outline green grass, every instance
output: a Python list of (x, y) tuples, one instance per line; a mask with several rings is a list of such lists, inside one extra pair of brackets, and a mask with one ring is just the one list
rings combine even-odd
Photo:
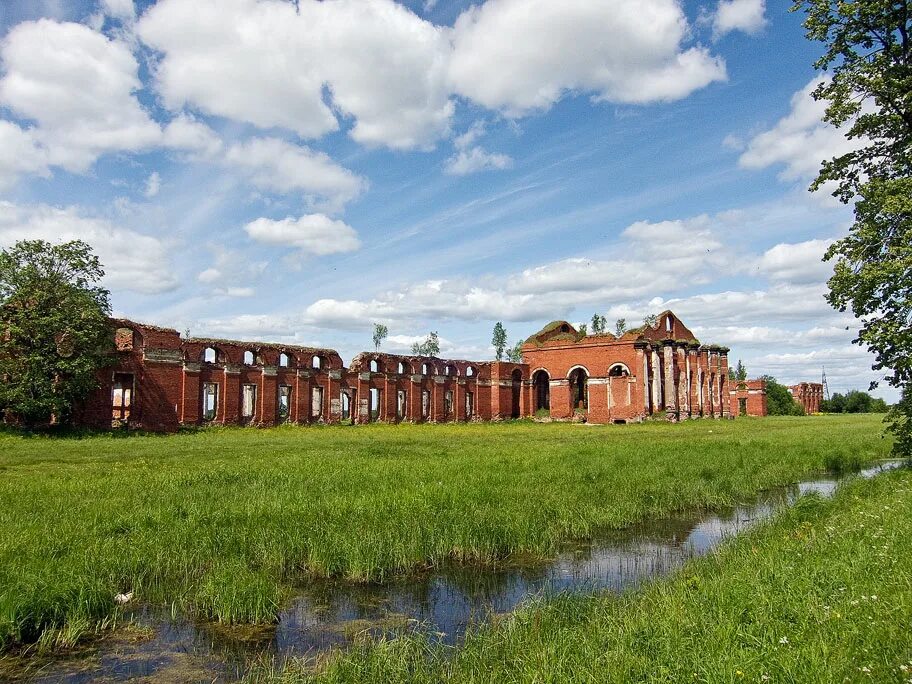
[(791, 481), (832, 464), (885, 457), (890, 449), (877, 417), (841, 416), (596, 427), (564, 424), (497, 424), (250, 429), (221, 429), (171, 436), (92, 436), (79, 439), (28, 438), (0, 433), (0, 650), (25, 642), (68, 643), (115, 616), (114, 594), (132, 590), (139, 601), (170, 603), (197, 616), (228, 622), (267, 622), (273, 620), (293, 581), (312, 576), (338, 576), (363, 581), (441, 561), (490, 562), (512, 553), (549, 554), (564, 540), (688, 506), (720, 506), (759, 489)]
[(469, 635), (463, 647), (434, 646), (416, 635), (374, 642), (334, 656), (316, 671), (307, 663), (290, 664), (284, 673), (258, 672), (250, 681), (296, 684), (481, 682), (501, 683), (630, 682), (912, 682), (912, 499), (912, 471), (903, 470), (845, 486), (831, 502), (811, 495), (769, 522), (725, 544), (718, 553), (689, 563), (680, 572), (623, 595), (568, 596), (538, 600), (499, 622)]

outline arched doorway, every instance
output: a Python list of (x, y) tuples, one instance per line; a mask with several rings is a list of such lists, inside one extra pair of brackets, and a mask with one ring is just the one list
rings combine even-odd
[(579, 409), (588, 410), (588, 373), (584, 367), (577, 367), (572, 370), (568, 377), (570, 389), (571, 408), (572, 412)]
[(550, 411), (550, 379), (546, 371), (539, 370), (534, 373), (533, 378), (534, 412), (543, 411)]
[(511, 417), (515, 419), (520, 417), (521, 413), (521, 406), (520, 402), (522, 383), (522, 372), (520, 369), (516, 369), (511, 373), (512, 385), (512, 402)]
[(630, 385), (629, 380), (630, 372), (626, 365), (622, 363), (615, 363), (609, 368), (608, 375), (608, 388), (609, 408), (612, 409), (618, 407), (628, 406), (631, 402)]

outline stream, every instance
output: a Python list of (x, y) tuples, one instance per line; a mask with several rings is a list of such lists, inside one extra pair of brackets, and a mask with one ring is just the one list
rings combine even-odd
[[(494, 568), (463, 566), (441, 567), (424, 574), (403, 576), (380, 584), (354, 584), (341, 581), (319, 581), (300, 586), (295, 598), (283, 609), (276, 624), (265, 627), (229, 627), (194, 622), (155, 607), (139, 607), (128, 616), (129, 626), (115, 630), (111, 635), (65, 656), (27, 659), (12, 671), (13, 680), (40, 684), (137, 681), (172, 682), (229, 682), (241, 678), (255, 662), (274, 662), (278, 667), (290, 656), (313, 655), (367, 637), (404, 630), (418, 630), (450, 644), (457, 643), (469, 627), (496, 614), (510, 612), (522, 602), (542, 593), (620, 591), (679, 568), (686, 560), (709, 552), (723, 541), (795, 502), (803, 493), (816, 492), (829, 497), (835, 490), (840, 478), (826, 476), (765, 491), (742, 504), (717, 511), (689, 511), (611, 531), (589, 541), (568, 543), (551, 559), (514, 559)], [(902, 465), (900, 461), (884, 461), (857, 474), (865, 478)]]

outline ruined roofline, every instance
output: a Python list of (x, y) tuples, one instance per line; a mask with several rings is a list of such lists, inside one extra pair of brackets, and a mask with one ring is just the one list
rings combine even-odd
[(133, 320), (133, 319), (109, 317), (109, 321), (116, 326), (125, 327), (138, 328), (138, 329), (161, 333), (180, 335), (180, 334), (176, 329), (154, 325)]
[(326, 355), (339, 355), (336, 350), (329, 348), (315, 347), (278, 343), (255, 341), (236, 340), (220, 338), (196, 337), (192, 337), (182, 341), (185, 343), (206, 345), (215, 347), (219, 345), (238, 347), (242, 347), (254, 351), (262, 350), (299, 352), (312, 353), (320, 353)]
[(353, 368), (375, 359), (382, 360), (407, 361), (413, 363), (429, 363), (447, 365), (449, 364), (471, 366), (478, 368), (490, 366), (495, 363), (510, 363), (512, 362), (480, 361), (461, 359), (453, 359), (434, 356), (429, 356), (405, 354), (396, 354), (384, 352), (376, 352), (364, 351), (354, 356), (348, 368)]

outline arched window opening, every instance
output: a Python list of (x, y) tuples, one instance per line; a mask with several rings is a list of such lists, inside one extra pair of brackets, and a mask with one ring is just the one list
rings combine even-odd
[(254, 365), (254, 356), (253, 352), (248, 350), (244, 352), (243, 359), (243, 363), (246, 365)]
[(629, 376), (629, 371), (625, 365), (620, 363), (616, 363), (609, 370), (608, 377), (625, 377)]
[(370, 372), (375, 373), (379, 372), (380, 367), (377, 359), (371, 359), (370, 363), (369, 364), (369, 368)]
[(570, 374), (569, 378), (571, 402), (571, 406), (573, 410), (588, 410), (588, 374), (586, 370), (580, 367), (573, 370)]
[(206, 347), (203, 352), (203, 361), (206, 363), (217, 363), (218, 355), (216, 349), (212, 347)]
[(397, 370), (398, 374), (402, 375), (406, 375), (411, 372), (411, 368), (406, 362), (400, 361), (398, 364)]
[(570, 331), (569, 325), (565, 324), (563, 324), (560, 328), (560, 332), (565, 333), (569, 333)]
[(671, 333), (673, 330), (673, 320), (671, 316), (670, 315), (666, 317), (666, 332)]
[(449, 376), (453, 376), (457, 375), (456, 369), (453, 365), (449, 364), (445, 367), (444, 375)]
[(550, 411), (550, 379), (546, 371), (542, 370), (538, 370), (533, 376), (533, 390), (535, 401), (535, 411)]
[(427, 363), (423, 363), (421, 369), (421, 374), (425, 376), (434, 374), (433, 366)]
[(323, 361), (322, 357), (318, 355), (314, 355), (312, 358), (312, 369), (319, 370), (323, 368)]
[(476, 369), (472, 366), (468, 366), (466, 369), (466, 373), (465, 373), (467, 377), (471, 377), (475, 375), (476, 373)]
[(286, 353), (281, 353), (279, 357), (279, 367), (288, 367), (290, 364), (290, 358)]

